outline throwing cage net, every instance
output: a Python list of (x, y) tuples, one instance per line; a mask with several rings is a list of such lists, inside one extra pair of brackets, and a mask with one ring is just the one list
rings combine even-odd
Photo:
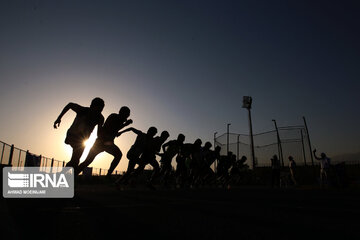
[[(279, 158), (283, 166), (288, 166), (289, 162), (288, 157), (292, 156), (298, 165), (311, 165), (312, 163), (311, 152), (308, 139), (307, 132), (304, 126), (289, 126), (285, 127), (279, 127), (278, 131), (274, 130), (261, 133), (253, 134), (255, 162), (255, 167), (266, 167), (271, 166), (271, 157), (276, 154)], [(226, 155), (228, 151), (232, 152), (239, 159), (243, 156), (247, 156), (247, 164), (252, 168), (251, 142), (249, 134), (225, 133), (214, 139), (215, 146), (221, 146), (221, 155)]]

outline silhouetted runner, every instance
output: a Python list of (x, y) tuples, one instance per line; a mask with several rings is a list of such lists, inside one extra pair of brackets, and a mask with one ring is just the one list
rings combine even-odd
[(105, 105), (103, 100), (100, 98), (94, 98), (91, 103), (90, 107), (84, 107), (79, 105), (75, 103), (68, 103), (64, 108), (54, 123), (54, 128), (60, 127), (61, 119), (66, 112), (71, 109), (76, 112), (76, 116), (70, 128), (68, 129), (65, 141), (65, 143), (70, 145), (73, 149), (72, 155), (70, 161), (65, 165), (68, 167), (72, 167), (76, 170), (78, 166), (80, 158), (83, 153), (85, 146), (84, 142), (88, 139), (97, 124), (99, 132), (104, 122), (104, 118), (101, 113)]
[(168, 181), (171, 173), (172, 171), (172, 167), (171, 163), (173, 158), (181, 151), (181, 148), (185, 139), (185, 137), (183, 134), (179, 134), (177, 138), (177, 139), (169, 141), (162, 145), (163, 154), (161, 156), (161, 161), (160, 159), (161, 167), (160, 173), (162, 176), (162, 180), (164, 184), (164, 185), (168, 185)]
[(231, 168), (232, 164), (232, 158), (233, 154), (230, 150), (227, 154), (228, 155), (221, 155), (219, 158), (217, 169), (218, 180), (221, 185), (226, 186), (229, 180), (229, 169)]
[(237, 164), (240, 170), (241, 169), (245, 167), (245, 163), (247, 159), (247, 158), (244, 154), (237, 162)]
[[(204, 174), (204, 180), (209, 183), (211, 184), (215, 183), (216, 179), (216, 176), (211, 166), (215, 161), (220, 159), (220, 154), (221, 148), (220, 146), (216, 146), (214, 150), (206, 150), (206, 148), (205, 147), (204, 156), (204, 161), (205, 165)], [(208, 145), (210, 144), (206, 144), (204, 145)]]
[(290, 177), (293, 184), (293, 185), (297, 185), (297, 182), (295, 176), (296, 163), (293, 157), (291, 156), (288, 157), (289, 161), (289, 167)]
[(157, 177), (160, 170), (159, 164), (156, 159), (156, 154), (159, 154), (162, 144), (166, 141), (169, 136), (169, 134), (167, 131), (163, 131), (160, 135), (160, 136), (155, 137), (148, 142), (147, 143), (144, 149), (144, 151), (140, 158), (140, 162), (138, 168), (135, 169), (134, 176), (136, 177), (140, 175), (143, 171), (146, 165), (149, 164), (153, 167), (153, 172), (150, 178), (147, 183), (147, 186), (151, 188), (152, 189), (156, 189), (152, 186), (153, 180)]
[(194, 187), (196, 183), (196, 181), (199, 175), (202, 162), (202, 140), (200, 139), (196, 139), (193, 144), (191, 149), (190, 158), (188, 158), (188, 162), (186, 163), (190, 171), (189, 182), (190, 180), (190, 187)]
[(320, 184), (322, 188), (327, 182), (328, 180), (328, 173), (330, 166), (330, 158), (327, 157), (325, 153), (321, 153), (320, 157), (319, 158), (316, 154), (316, 151), (318, 150), (314, 149), (313, 152), (315, 159), (319, 161), (320, 163)]
[(127, 119), (130, 115), (130, 109), (124, 105), (120, 110), (118, 114), (114, 113), (110, 115), (106, 120), (102, 128), (98, 132), (98, 136), (86, 159), (80, 164), (78, 168), (75, 172), (75, 174), (78, 174), (85, 169), (88, 165), (90, 165), (95, 158), (98, 154), (104, 151), (114, 156), (114, 158), (107, 173), (107, 177), (110, 177), (112, 173), (120, 161), (122, 156), (122, 153), (119, 148), (115, 145), (114, 140), (118, 135), (120, 135), (118, 131), (132, 123), (132, 120)]
[(140, 164), (140, 157), (142, 153), (143, 153), (146, 146), (153, 138), (157, 132), (157, 129), (154, 127), (150, 127), (147, 131), (147, 133), (144, 133), (141, 131), (132, 127), (124, 130), (118, 133), (118, 137), (119, 136), (124, 133), (130, 131), (134, 132), (137, 136), (134, 143), (129, 150), (127, 154), (127, 157), (129, 161), (127, 170), (125, 174), (119, 178), (116, 182), (117, 184), (121, 184), (122, 183), (127, 184), (134, 170), (136, 164)]
[(193, 146), (193, 144), (191, 143), (184, 143), (181, 148), (179, 153), (176, 158), (176, 160), (177, 164), (175, 173), (176, 181), (176, 186), (177, 188), (184, 187), (186, 184), (188, 180), (188, 169), (186, 165), (186, 162), (188, 162), (191, 154), (191, 150)]
[(281, 166), (280, 165), (280, 161), (277, 155), (274, 155), (271, 159), (272, 177), (272, 183), (271, 181), (272, 187), (280, 187), (280, 170)]

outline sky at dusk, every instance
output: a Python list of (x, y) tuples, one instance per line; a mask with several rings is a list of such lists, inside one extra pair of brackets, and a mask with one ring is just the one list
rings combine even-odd
[[(69, 150), (64, 143), (65, 135), (75, 116), (70, 110), (63, 118), (59, 129), (53, 129), (53, 123), (65, 105), (71, 101), (87, 107), (95, 96), (105, 100), (104, 118), (126, 104), (130, 109), (134, 127), (144, 131), (151, 126), (157, 127), (159, 132), (166, 130), (170, 132), (170, 139), (175, 139), (180, 132), (186, 135), (186, 142), (193, 142), (196, 138), (213, 142), (213, 132), (226, 133), (226, 124), (231, 123), (231, 132), (249, 133), (247, 111), (242, 108), (242, 96), (253, 97), (252, 119), (254, 133), (274, 129), (272, 119), (276, 119), (279, 126), (303, 124), (302, 116), (306, 117), (314, 147), (331, 155), (359, 152), (360, 146), (360, 94), (360, 30), (360, 8), (356, 1), (144, 1), (0, 1), (0, 140), (32, 152), (67, 162), (70, 158)], [(134, 133), (127, 133), (115, 140), (124, 155), (118, 169), (124, 171), (127, 164), (126, 153), (135, 139)], [(110, 161), (106, 157), (96, 159), (92, 166), (108, 168)]]

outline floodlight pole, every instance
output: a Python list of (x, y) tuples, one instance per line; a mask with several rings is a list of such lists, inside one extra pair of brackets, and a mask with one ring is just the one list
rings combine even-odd
[(246, 108), (248, 111), (250, 136), (250, 144), (251, 148), (252, 160), (253, 170), (254, 170), (256, 166), (255, 157), (254, 145), (253, 136), (252, 124), (251, 113), (252, 97), (248, 96), (243, 96), (243, 108)]
[(277, 134), (278, 148), (279, 154), (279, 158), (280, 158), (282, 163), (282, 167), (284, 167), (284, 162), (282, 150), (281, 140), (280, 137), (277, 125), (276, 120), (273, 119), (272, 121), (274, 122), (275, 127)]
[(229, 152), (229, 127), (231, 124), (232, 123), (228, 123), (227, 126), (227, 156)]
[(253, 138), (252, 121), (251, 116), (251, 112), (250, 108), (248, 108), (249, 120), (250, 135), (251, 147), (252, 160), (253, 170), (255, 169), (256, 165), (255, 158), (254, 143)]

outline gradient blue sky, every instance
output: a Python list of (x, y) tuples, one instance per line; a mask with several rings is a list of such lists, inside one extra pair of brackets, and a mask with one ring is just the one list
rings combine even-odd
[[(0, 140), (14, 144), (18, 147), (61, 160), (69, 160), (63, 142), (65, 134), (75, 115), (69, 112), (63, 119), (60, 129), (54, 131), (52, 124), (64, 106), (71, 101), (88, 107), (92, 98), (99, 96), (105, 100), (106, 105), (103, 113), (105, 117), (125, 105), (130, 107), (134, 127), (144, 130), (153, 125), (161, 131), (168, 130), (174, 139), (180, 132), (186, 134), (186, 142), (192, 142), (199, 137), (204, 141), (212, 141), (214, 132), (225, 133), (227, 123), (232, 123), (231, 132), (248, 133), (247, 111), (241, 108), (242, 96), (249, 95), (253, 97), (253, 127), (255, 133), (274, 129), (271, 119), (276, 119), (280, 126), (302, 124), (302, 116), (306, 117), (314, 146), (330, 155), (359, 151), (360, 121), (359, 103), (360, 97), (360, 60), (359, 7), (356, 1), (135, 1), (0, 1)], [(135, 138), (129, 133), (115, 140), (125, 154)], [(93, 166), (108, 167), (110, 161), (97, 159)], [(118, 169), (123, 170), (128, 162), (124, 157)]]

